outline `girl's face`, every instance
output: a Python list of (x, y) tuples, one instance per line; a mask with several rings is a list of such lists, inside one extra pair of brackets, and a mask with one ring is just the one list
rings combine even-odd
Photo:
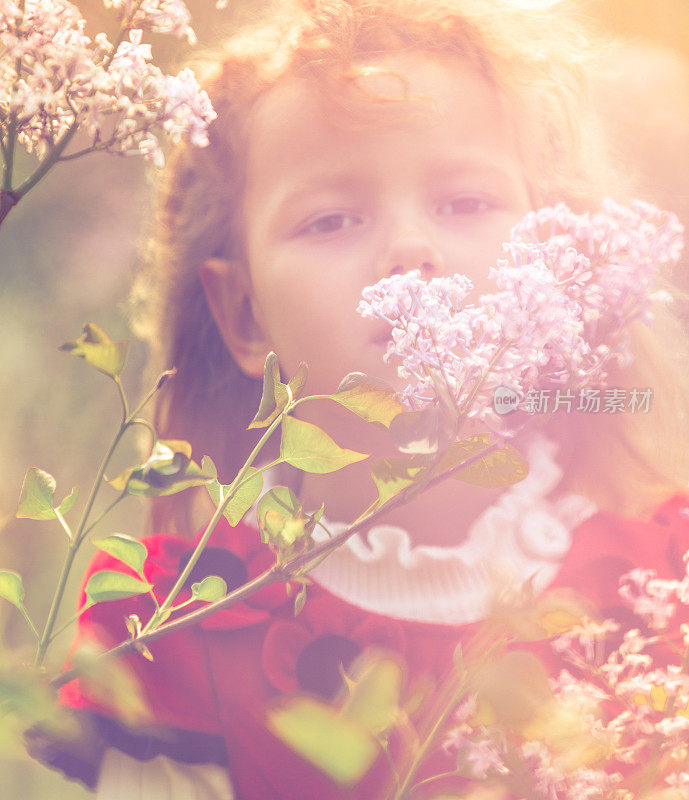
[[(395, 367), (383, 363), (389, 327), (359, 317), (355, 311), (363, 288), (389, 274), (419, 268), (426, 277), (464, 272), (474, 281), (476, 294), (493, 289), (486, 276), (510, 230), (531, 207), (529, 189), (515, 143), (515, 133), (495, 90), (461, 59), (431, 59), (422, 55), (394, 54), (376, 60), (377, 67), (406, 78), (410, 93), (425, 100), (391, 103), (372, 124), (358, 127), (339, 124), (334, 111), (303, 81), (294, 78), (275, 87), (258, 101), (251, 121), (243, 218), (254, 317), (280, 360), (285, 376), (291, 376), (301, 360), (309, 364), (309, 393), (334, 391), (344, 374), (359, 370), (395, 382)], [(400, 82), (379, 73), (364, 77), (362, 86), (377, 94), (399, 94)], [(355, 100), (348, 101), (371, 106), (362, 94)]]

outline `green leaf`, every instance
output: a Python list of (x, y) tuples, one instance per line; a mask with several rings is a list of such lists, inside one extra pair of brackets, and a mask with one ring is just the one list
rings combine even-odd
[(24, 606), (24, 602), (25, 593), (21, 576), (15, 572), (7, 570), (0, 570), (0, 596), (8, 601), (21, 610)]
[(377, 743), (369, 731), (355, 720), (338, 714), (335, 710), (324, 704), (309, 698), (295, 698), (284, 707), (268, 713), (268, 724), (273, 733), (292, 749), (328, 775), (340, 785), (347, 786), (358, 782), (366, 773), (375, 761), (379, 751)]
[[(306, 529), (306, 518), (292, 518), (284, 520), (279, 533), (278, 544), (282, 547), (290, 547), (300, 540), (306, 538), (307, 534)], [(269, 512), (269, 516), (275, 517), (275, 512)]]
[(393, 419), (403, 411), (403, 406), (395, 397), (394, 390), (384, 382), (361, 373), (354, 372), (346, 376), (340, 384), (336, 393), (329, 397), (334, 400), (365, 420), (384, 428), (389, 428)]
[[(245, 514), (253, 505), (260, 495), (263, 488), (263, 478), (261, 473), (253, 467), (249, 467), (246, 472), (241, 484), (225, 508), (223, 513), (233, 527), (239, 523)], [(221, 501), (221, 492), (224, 499), (230, 486), (220, 484), (217, 478), (217, 470), (213, 462), (208, 456), (203, 456), (201, 463), (201, 470), (212, 478), (206, 487), (213, 502), (218, 506)]]
[(63, 515), (70, 511), (74, 505), (78, 497), (79, 491), (78, 487), (73, 487), (69, 495), (66, 496), (57, 508), (58, 511)]
[(376, 486), (379, 498), (360, 515), (359, 519), (376, 510), (393, 497), (414, 484), (418, 484), (421, 489), (428, 473), (426, 459), (419, 456), (401, 456), (378, 459), (371, 465), (371, 476)]
[(112, 341), (102, 329), (92, 323), (85, 323), (82, 335), (75, 341), (68, 342), (60, 346), (59, 349), (70, 353), (85, 360), (89, 364), (110, 377), (118, 377), (126, 364), (129, 348), (129, 341)]
[(506, 591), (495, 600), (486, 621), (497, 631), (499, 636), (521, 641), (535, 641), (547, 639), (563, 634), (580, 624), (586, 618), (595, 618), (596, 611), (589, 601), (568, 588), (563, 587), (549, 590), (542, 593), (536, 593), (532, 581), (528, 581), (515, 591)]
[(19, 505), (16, 514), (17, 518), (27, 518), (41, 520), (47, 520), (56, 518), (53, 506), (53, 500), (56, 487), (55, 479), (48, 473), (43, 470), (31, 467), (27, 471), (22, 486), (19, 501)]
[(278, 546), (292, 544), (300, 534), (299, 528), (293, 525), (283, 534), (288, 522), (301, 521), (301, 536), (305, 533), (306, 520), (303, 516), (301, 504), (296, 496), (287, 486), (277, 486), (264, 494), (257, 506), (257, 515), (262, 541)]
[(307, 517), (307, 521), (305, 527), (308, 533), (312, 533), (315, 528), (320, 521), (324, 513), (325, 507), (325, 503), (321, 503), (323, 504), (317, 510)]
[(306, 601), (306, 584), (303, 582), (295, 598), (294, 605), (294, 616), (298, 616), (303, 609)]
[(391, 457), (377, 460), (372, 466), (371, 475), (378, 491), (378, 504), (381, 505), (417, 481), (425, 466), (421, 460), (413, 457)]
[(134, 647), (140, 654), (150, 662), (154, 662), (154, 658), (152, 653), (145, 643), (141, 642), (135, 642)]
[(93, 574), (89, 579), (86, 586), (87, 597), (91, 604), (101, 602), (123, 599), (149, 592), (153, 588), (149, 583), (116, 571), (105, 570)]
[(218, 576), (212, 575), (206, 577), (201, 581), (197, 583), (193, 583), (191, 587), (192, 595), (196, 600), (212, 603), (222, 599), (227, 593), (227, 585), (224, 579)]
[(155, 444), (150, 457), (143, 465), (129, 468), (109, 482), (117, 491), (124, 491), (132, 495), (148, 497), (168, 496), (192, 487), (203, 486), (211, 480), (191, 458), (191, 447), (188, 442), (175, 440), (159, 440)]
[[(88, 697), (116, 713), (117, 718), (127, 724), (134, 726), (153, 723), (153, 719), (147, 704), (145, 693), (132, 667), (123, 659), (102, 659), (102, 652), (91, 640), (82, 644), (70, 657), (74, 667), (79, 670), (81, 686)], [(124, 627), (121, 639), (125, 638)]]
[(495, 723), (508, 730), (519, 730), (534, 721), (552, 704), (553, 696), (545, 668), (539, 659), (530, 652), (516, 650), (485, 662), (475, 676), (477, 701), (479, 717)]
[(311, 546), (311, 534), (322, 514), (321, 508), (309, 516), (304, 515), (302, 507), (298, 499), (288, 487), (278, 486), (269, 491), (262, 497), (257, 506), (257, 517), (262, 541), (269, 544), (277, 553), (277, 559), (279, 563)]
[(390, 426), (390, 435), (398, 450), (403, 453), (412, 454), (432, 454), (437, 452), (441, 441), (444, 419), (442, 413), (438, 407), (432, 407), (417, 411), (404, 411), (395, 417)]
[[(45, 670), (27, 664), (23, 653), (13, 652), (5, 644), (0, 664), (0, 752), (3, 758), (13, 755), (13, 750), (24, 738), (23, 733), (37, 726), (32, 732), (33, 736), (48, 737), (53, 741), (74, 742), (78, 735), (78, 728), (71, 713), (56, 703), (55, 691), (50, 685), (49, 677)], [(10, 791), (2, 795), (9, 797), (17, 794)], [(16, 758), (21, 758), (21, 750), (16, 750)], [(7, 787), (4, 779), (3, 786)]]
[(298, 515), (302, 509), (301, 503), (292, 490), (285, 486), (277, 486), (264, 494), (257, 507), (257, 513), (259, 520), (268, 509), (272, 509), (278, 512), (286, 518), (288, 518)]
[[(528, 464), (520, 452), (510, 444), (505, 444), (502, 448), (493, 451), (464, 469), (459, 470), (451, 477), (460, 481), (489, 488), (499, 488), (521, 482), (528, 474)], [(443, 472), (465, 461), (484, 450), (494, 443), (489, 434), (477, 434), (465, 438), (451, 445), (437, 464), (436, 472)]]
[[(221, 486), (217, 478), (218, 475), (216, 466), (213, 460), (208, 455), (203, 455), (201, 462), (201, 466), (205, 474), (207, 474), (212, 479), (207, 486), (210, 494), (211, 488), (209, 487), (214, 487), (214, 491), (218, 493), (218, 487)], [(212, 494), (210, 498), (214, 499)]]
[[(25, 475), (20, 494), (18, 509), (16, 513), (16, 518), (26, 518), (38, 520), (48, 520), (56, 518), (54, 503), (54, 495), (56, 488), (56, 481), (50, 474), (43, 470), (33, 467), (28, 469)], [(57, 507), (61, 514), (67, 513), (73, 506), (78, 496), (78, 488), (74, 487), (70, 493)]]
[(348, 682), (349, 696), (342, 710), (344, 715), (356, 721), (375, 734), (380, 734), (389, 729), (393, 723), (397, 715), (402, 684), (402, 674), (399, 664), (389, 659), (378, 659), (367, 665), (356, 679)]
[(97, 540), (93, 540), (92, 544), (101, 550), (120, 560), (141, 575), (143, 572), (144, 563), (147, 557), (147, 550), (144, 544), (130, 536), (123, 534), (114, 534), (103, 539)]
[(257, 413), (247, 429), (268, 427), (287, 405), (289, 401), (289, 394), (285, 384), (281, 382), (277, 355), (271, 351), (267, 356), (264, 368), (262, 395)]
[(288, 385), (292, 393), (293, 400), (299, 397), (304, 386), (305, 386), (308, 375), (308, 368), (306, 363), (301, 362), (296, 373), (288, 383)]
[(316, 425), (288, 416), (283, 419), (280, 452), (281, 459), (287, 463), (304, 471), (321, 474), (336, 471), (348, 465), (366, 459), (368, 455), (339, 447), (329, 436)]
[(139, 617), (135, 614), (129, 614), (125, 619), (125, 624), (129, 633), (131, 638), (133, 639), (140, 635), (141, 635), (142, 627)]

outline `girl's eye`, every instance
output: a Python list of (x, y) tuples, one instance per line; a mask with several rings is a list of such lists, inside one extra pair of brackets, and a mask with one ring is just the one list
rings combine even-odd
[(345, 213), (333, 213), (319, 217), (302, 228), (299, 232), (301, 234), (318, 234), (331, 233), (355, 226), (360, 222), (359, 218), (351, 214)]
[(438, 213), (442, 215), (469, 215), (482, 213), (486, 211), (490, 208), (490, 203), (482, 198), (469, 196), (467, 197), (460, 197), (452, 199), (442, 204), (438, 209)]

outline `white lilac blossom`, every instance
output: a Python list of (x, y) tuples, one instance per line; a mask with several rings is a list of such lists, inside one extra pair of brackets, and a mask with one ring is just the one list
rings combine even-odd
[(528, 214), (511, 232), (510, 241), (503, 245), (505, 256), (488, 272), (498, 291), (481, 296), (475, 304), (466, 302), (473, 288), (467, 276), (436, 277), (424, 282), (418, 270), (388, 277), (365, 289), (357, 310), (364, 318), (381, 319), (393, 326), (385, 360), (398, 363), (398, 375), (408, 383), (398, 395), (411, 410), (435, 405), (446, 394), (460, 415), (498, 423), (492, 407), (493, 390), (500, 385), (508, 386), (524, 398), (535, 386), (566, 386), (570, 389), (605, 385), (610, 363), (630, 364), (629, 326), (633, 321), (652, 323), (651, 303), (669, 300), (667, 293), (653, 291), (653, 283), (661, 267), (675, 264), (681, 255), (683, 230), (676, 216), (637, 200), (626, 208), (606, 199), (601, 213), (576, 215), (563, 204)]
[[(671, 623), (679, 604), (689, 606), (689, 552), (684, 555), (685, 573), (681, 580), (659, 578), (655, 570), (636, 568), (627, 573), (620, 579), (619, 594), (637, 615), (651, 628), (658, 631), (665, 631)], [(682, 625), (681, 630), (685, 645), (689, 646), (689, 638), (686, 625)]]
[(583, 654), (586, 663), (593, 663), (600, 649), (600, 645), (608, 635), (617, 632), (620, 624), (610, 620), (599, 621), (585, 618), (578, 624), (573, 626), (570, 630), (553, 640), (553, 647), (556, 651), (572, 653), (574, 641), (577, 647)]
[(64, 159), (76, 154), (63, 149), (77, 129), (85, 133), (89, 142), (80, 152), (100, 150), (121, 154), (140, 153), (159, 164), (163, 161), (159, 136), (164, 133), (176, 140), (187, 135), (195, 146), (207, 145), (206, 129), (215, 116), (207, 94), (201, 89), (190, 69), (182, 70), (177, 76), (165, 75), (152, 61), (151, 46), (142, 41), (142, 29), (173, 34), (193, 41), (188, 12), (181, 0), (112, 0), (108, 3), (119, 11), (123, 34), (114, 45), (102, 32), (92, 40), (85, 32), (86, 23), (76, 6), (66, 0), (26, 0), (22, 8), (11, 1), (0, 6), (0, 110), (0, 137), (5, 144), (12, 137), (41, 159), (50, 153)]
[(191, 44), (196, 43), (196, 37), (191, 25), (191, 15), (183, 0), (104, 0), (104, 5), (117, 10), (120, 21), (132, 28), (138, 28), (158, 33), (169, 34), (185, 39)]
[(521, 755), (533, 779), (533, 788), (534, 796), (546, 800), (598, 800), (611, 794), (618, 786), (622, 779), (620, 772), (607, 773), (605, 770), (582, 767), (574, 769), (568, 769), (565, 759), (540, 741), (526, 741), (521, 746)]
[(648, 569), (634, 569), (623, 577), (619, 590), (620, 596), (628, 602), (635, 614), (644, 619), (649, 626), (656, 630), (664, 630), (674, 615), (677, 604), (673, 602), (685, 587), (686, 579), (684, 585), (681, 581), (658, 579), (655, 571)]
[[(681, 580), (662, 580), (650, 569), (635, 569), (621, 577), (619, 593), (624, 602), (658, 632), (648, 636), (635, 628), (624, 630), (618, 621), (583, 619), (550, 642), (554, 652), (570, 667), (549, 680), (551, 696), (536, 713), (533, 721), (516, 730), (494, 721), (486, 723), (473, 696), (468, 694), (457, 709), (442, 746), (445, 753), (456, 760), (458, 772), (471, 781), (500, 784), (509, 796), (538, 798), (544, 800), (630, 800), (637, 797), (689, 797), (689, 675), (687, 669), (688, 625), (676, 619), (678, 608), (689, 605), (688, 575)], [(667, 795), (668, 785), (676, 791)], [(512, 691), (520, 692), (517, 681)], [(639, 795), (638, 786), (647, 787)]]
[[(516, 741), (515, 736), (485, 725), (464, 724), (451, 730), (445, 739), (443, 746), (445, 753), (455, 757), (459, 773), (474, 782), (503, 782), (513, 797), (530, 797), (536, 800), (600, 800), (611, 795), (620, 785), (622, 777), (619, 772), (584, 766), (572, 766), (568, 752), (558, 752), (543, 741), (535, 739)], [(603, 736), (601, 725), (588, 731), (591, 742)]]

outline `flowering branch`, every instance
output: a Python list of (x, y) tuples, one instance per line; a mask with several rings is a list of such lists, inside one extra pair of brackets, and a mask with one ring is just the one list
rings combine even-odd
[[(680, 580), (659, 579), (653, 570), (635, 569), (620, 578), (619, 595), (638, 618), (638, 626), (646, 625), (655, 630), (654, 636), (644, 633), (637, 627), (624, 627), (614, 619), (592, 620), (584, 616), (551, 640), (551, 647), (573, 671), (563, 669), (546, 684), (543, 675), (539, 702), (518, 726), (506, 726), (498, 711), (496, 720), (476, 713), (487, 697), (480, 692), (454, 712), (457, 723), (446, 735), (444, 750), (455, 758), (467, 780), (503, 786), (514, 795), (577, 800), (582, 797), (615, 800), (634, 797), (683, 798), (689, 789), (687, 736), (689, 732), (689, 677), (686, 671), (689, 655), (687, 615), (689, 572)], [(508, 690), (518, 696), (521, 681), (501, 672), (500, 679), (509, 681)], [(533, 691), (535, 672), (525, 673), (524, 692)]]
[(628, 208), (606, 199), (601, 213), (576, 215), (563, 204), (531, 213), (511, 231), (510, 240), (502, 246), (506, 255), (489, 272), (499, 291), (481, 296), (474, 305), (466, 301), (474, 287), (467, 276), (459, 275), (422, 280), (419, 270), (388, 277), (365, 289), (358, 310), (362, 317), (386, 321), (393, 328), (385, 359), (398, 363), (398, 374), (407, 384), (398, 396), (409, 409), (450, 408), (457, 418), (475, 417), (506, 435), (513, 434), (493, 407), (493, 392), (497, 386), (508, 386), (523, 400), (538, 385), (584, 387), (597, 380), (604, 385), (609, 362), (615, 360), (626, 366), (631, 362), (629, 327), (633, 321), (652, 323), (651, 303), (671, 299), (667, 293), (651, 291), (653, 281), (663, 266), (677, 264), (681, 254), (683, 229), (675, 215), (638, 200)]
[[(48, 647), (55, 637), (54, 627), (64, 594), (67, 581), (76, 555), (87, 535), (126, 495), (126, 491), (122, 491), (94, 521), (89, 523), (90, 515), (99, 492), (102, 487), (107, 468), (120, 442), (127, 431), (135, 422), (138, 415), (161, 387), (170, 373), (166, 371), (159, 379), (153, 388), (130, 414), (126, 398), (118, 375), (112, 376), (119, 390), (123, 405), (123, 418), (104, 456), (90, 490), (82, 515), (75, 532), (71, 536), (69, 528), (65, 525), (69, 538), (67, 552), (43, 631), (39, 638), (38, 646), (35, 658), (35, 666), (41, 666), (45, 658)], [(59, 510), (55, 509), (56, 515), (61, 518)]]
[[(73, 160), (91, 152), (104, 151), (120, 154), (140, 154), (160, 166), (164, 161), (159, 137), (163, 132), (175, 142), (186, 136), (195, 147), (207, 145), (207, 127), (216, 116), (206, 93), (202, 91), (191, 70), (185, 68), (175, 76), (166, 75), (152, 63), (151, 46), (142, 42), (143, 30), (178, 36), (196, 42), (184, 0), (106, 0), (106, 6), (116, 9), (121, 27), (113, 44), (100, 32), (92, 41), (84, 32), (86, 22), (70, 0), (21, 0), (17, 5), (10, 0), (0, 11), (0, 41), (5, 48), (0, 56), (0, 148), (3, 162), (2, 189), (0, 193), (0, 224), (16, 204), (59, 162)], [(15, 186), (14, 159), (17, 142), (38, 158), (38, 164), (26, 180)], [(80, 130), (90, 137), (93, 143), (69, 154), (65, 151)]]
[[(137, 638), (123, 642), (100, 656), (104, 659), (118, 657), (150, 644), (163, 636), (179, 631), (240, 602), (274, 584), (288, 582), (298, 574), (303, 574), (311, 569), (355, 534), (387, 512), (404, 504), (408, 499), (406, 492), (401, 492), (374, 511), (362, 517), (333, 538), (281, 564), (276, 563), (252, 580), (217, 601), (165, 624), (160, 625), (151, 631), (143, 632)], [(496, 442), (459, 464), (434, 476), (424, 487), (424, 491), (480, 461), (502, 446), (502, 442)], [(50, 681), (55, 688), (60, 688), (78, 677), (81, 670), (72, 667)]]

